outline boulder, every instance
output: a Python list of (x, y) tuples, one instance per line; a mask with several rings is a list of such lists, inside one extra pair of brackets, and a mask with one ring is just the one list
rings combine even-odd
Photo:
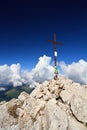
[(74, 115), (77, 119), (79, 121), (85, 123), (87, 123), (87, 98), (85, 99), (84, 97), (78, 96), (73, 96), (71, 102), (71, 109)]

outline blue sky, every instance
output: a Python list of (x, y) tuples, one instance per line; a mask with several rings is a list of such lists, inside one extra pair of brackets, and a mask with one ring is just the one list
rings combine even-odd
[(0, 65), (8, 64), (9, 65), (13, 64), (20, 63), (23, 69), (27, 69), (31, 70), (36, 64), (38, 61), (39, 57), (44, 55), (45, 54), (53, 58), (53, 47), (52, 43), (48, 43), (47, 40), (49, 39), (53, 39), (53, 34), (56, 33), (57, 35), (57, 41), (63, 42), (64, 46), (59, 46), (57, 47), (58, 53), (58, 61), (63, 61), (68, 64), (72, 63), (73, 61), (77, 62), (80, 58), (86, 61), (87, 53), (86, 52), (87, 44), (87, 5), (86, 0), (68, 0), (64, 0), (58, 1), (60, 0), (47, 1), (43, 0), (37, 1), (33, 0), (33, 1), (26, 0), (22, 1), (17, 0), (13, 1), (7, 0), (9, 1), (2, 1), (0, 4)]

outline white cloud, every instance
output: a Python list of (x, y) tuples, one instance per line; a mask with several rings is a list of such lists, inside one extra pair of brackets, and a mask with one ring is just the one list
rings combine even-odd
[[(14, 87), (19, 86), (25, 84), (31, 85), (31, 87), (36, 85), (38, 81), (39, 82), (43, 82), (43, 81), (52, 79), (54, 75), (54, 68), (50, 65), (51, 59), (52, 58), (45, 55), (42, 57), (40, 57), (38, 62), (35, 67), (31, 71), (25, 70), (24, 71), (21, 69), (21, 65), (19, 63), (17, 64), (13, 64), (10, 66), (7, 65), (7, 64), (0, 66), (0, 86), (5, 85), (13, 85)], [(59, 72), (63, 74), (67, 77), (75, 81), (75, 82), (79, 82), (83, 84), (87, 84), (87, 62), (81, 59), (77, 62), (73, 62), (72, 64), (67, 65), (66, 63), (62, 62), (59, 63), (60, 68), (59, 68)], [(60, 69), (61, 68), (61, 71)]]
[(53, 68), (50, 64), (51, 60), (51, 58), (44, 55), (44, 56), (39, 58), (39, 61), (35, 67), (32, 71), (33, 79), (38, 81), (42, 82), (47, 79), (52, 79), (54, 74), (53, 73)]
[(5, 91), (7, 89), (2, 87), (1, 86), (0, 91)]
[(69, 78), (75, 81), (76, 82), (78, 82), (82, 84), (87, 84), (87, 62), (81, 59), (82, 60), (80, 60), (77, 62), (73, 62), (73, 63), (68, 65), (63, 62), (59, 62), (61, 63), (59, 64), (62, 70), (62, 73)]
[(30, 86), (30, 83), (32, 87), (33, 86), (37, 84), (37, 80), (39, 82), (43, 82), (44, 80), (48, 80), (52, 79), (54, 74), (53, 73), (53, 67), (50, 65), (51, 59), (52, 58), (44, 55), (43, 57), (40, 57), (38, 62), (35, 67), (36, 68), (33, 68), (30, 72), (26, 70), (24, 71), (21, 70), (21, 66), (18, 62), (18, 64), (13, 64), (10, 66), (6, 65), (0, 66), (0, 85), (7, 85), (12, 84), (14, 87), (19, 86), (23, 84), (29, 84)]

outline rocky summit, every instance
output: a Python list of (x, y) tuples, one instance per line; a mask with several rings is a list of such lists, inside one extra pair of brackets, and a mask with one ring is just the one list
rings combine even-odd
[(23, 92), (19, 95), (18, 99), (13, 99), (8, 102), (0, 102), (0, 130), (87, 130), (87, 85), (81, 85), (78, 83), (74, 83), (73, 81), (62, 76), (60, 76), (58, 80), (56, 80), (46, 81), (36, 87), (30, 95), (24, 92)]

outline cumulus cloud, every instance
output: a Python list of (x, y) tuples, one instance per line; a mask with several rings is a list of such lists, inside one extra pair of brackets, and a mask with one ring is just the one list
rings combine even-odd
[(34, 68), (30, 71), (26, 70), (22, 71), (21, 66), (18, 62), (18, 64), (13, 64), (10, 66), (9, 66), (6, 64), (2, 66), (0, 66), (0, 85), (13, 85), (14, 87), (24, 85), (22, 84), (27, 84), (33, 86), (34, 86), (38, 83), (36, 82), (43, 82), (44, 80), (48, 80), (52, 79), (54, 75), (53, 72), (53, 67), (50, 65), (51, 59), (52, 58), (45, 55), (42, 57), (40, 57), (38, 62), (35, 67), (36, 68)]
[(87, 62), (81, 59), (77, 62), (73, 62), (73, 63), (68, 65), (64, 62), (60, 62), (59, 64), (62, 70), (62, 73), (69, 78), (75, 81), (76, 82), (78, 82), (82, 84), (87, 84)]
[(5, 91), (7, 89), (2, 87), (1, 86), (0, 91)]
[[(21, 68), (21, 66), (18, 62), (18, 64), (13, 64), (9, 66), (7, 64), (0, 66), (0, 87), (1, 85), (0, 89), (3, 85), (13, 85), (14, 87), (23, 85), (24, 84), (30, 85), (32, 87), (36, 86), (38, 83), (39, 81), (40, 83), (46, 80), (51, 80), (54, 76), (54, 69), (51, 65), (50, 62), (51, 64), (51, 57), (49, 57), (45, 55), (42, 57), (40, 57), (38, 62), (34, 68), (30, 71), (26, 70), (23, 71)], [(87, 84), (87, 62), (81, 59), (81, 60), (77, 61), (79, 62), (74, 62), (68, 65), (64, 62), (62, 62), (58, 63), (61, 69), (61, 71), (59, 68), (59, 72), (69, 78), (75, 81), (75, 82), (79, 82), (83, 84)]]

